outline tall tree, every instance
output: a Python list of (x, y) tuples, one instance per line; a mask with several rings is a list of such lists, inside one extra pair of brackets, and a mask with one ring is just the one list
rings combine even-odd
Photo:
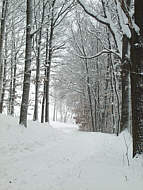
[[(50, 77), (51, 66), (52, 60), (52, 47), (53, 43), (54, 27), (54, 12), (56, 0), (53, 0), (50, 6), (50, 22), (49, 26), (50, 24), (49, 37), (48, 44), (49, 44), (46, 53), (47, 51), (46, 55), (47, 55), (45, 66), (46, 64), (46, 73), (45, 88), (46, 97), (45, 114), (45, 122), (49, 122), (49, 93)], [(48, 33), (47, 34), (47, 39), (48, 37)], [(46, 31), (48, 32), (48, 30)]]
[(43, 0), (42, 5), (42, 12), (39, 31), (37, 35), (38, 40), (37, 41), (37, 48), (36, 63), (36, 74), (35, 89), (35, 98), (34, 113), (33, 119), (34, 121), (38, 120), (38, 113), (39, 97), (38, 99), (39, 94), (39, 90), (40, 76), (40, 67), (41, 63), (40, 65), (41, 53), (41, 45), (42, 35), (43, 25), (45, 14), (46, 5), (47, 3), (46, 4), (44, 0)]
[[(130, 74), (130, 70), (131, 60), (129, 58), (130, 50), (130, 46), (129, 37), (128, 39), (126, 35), (123, 35), (122, 41), (123, 45), (122, 50), (122, 57), (121, 72), (122, 78), (121, 76), (122, 82), (122, 100), (121, 117), (121, 125), (120, 130), (122, 131), (127, 128), (131, 130), (131, 91)], [(131, 0), (126, 0), (126, 2), (128, 12), (131, 8)]]
[(24, 126), (27, 127), (27, 116), (29, 100), (30, 82), (31, 74), (31, 70), (32, 48), (32, 38), (31, 31), (33, 22), (32, 18), (33, 6), (32, 0), (27, 0), (26, 19), (26, 40), (25, 57), (25, 65), (24, 74), (23, 89), (22, 100), (20, 114), (20, 119), (19, 123)]
[(4, 36), (5, 31), (6, 17), (8, 5), (8, 0), (3, 0), (2, 3), (2, 13), (0, 27), (0, 105), (1, 103), (2, 92), (3, 82), (3, 52)]
[(4, 67), (3, 80), (3, 84), (2, 93), (0, 105), (0, 113), (2, 113), (3, 112), (4, 100), (6, 88), (6, 82), (7, 68), (8, 63), (7, 60), (8, 49), (7, 45), (8, 47), (7, 39), (8, 35), (6, 34), (8, 34), (6, 31), (5, 36), (5, 45), (4, 49), (5, 47), (4, 54)]
[(135, 28), (132, 29), (131, 48), (131, 89), (132, 107), (132, 124), (133, 144), (133, 156), (134, 156), (138, 153), (143, 153), (143, 92), (143, 43), (143, 1), (136, 0), (134, 1), (135, 11), (134, 16), (136, 25), (139, 27), (138, 30)]

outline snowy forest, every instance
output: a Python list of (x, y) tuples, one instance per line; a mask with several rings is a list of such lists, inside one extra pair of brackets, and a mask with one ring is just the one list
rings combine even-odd
[[(0, 114), (0, 127), (10, 126), (14, 118), (18, 118), (14, 124), (20, 127), (28, 140), (28, 130), (32, 130), (31, 133), (35, 134), (34, 128), (30, 129), (30, 125), (40, 125), (40, 123), (48, 127), (54, 122), (62, 122), (63, 126), (72, 121), (78, 128), (78, 131), (85, 135), (100, 134), (102, 140), (96, 142), (104, 146), (101, 141), (107, 139), (109, 135), (113, 135), (121, 142), (120, 138), (123, 137), (126, 151), (124, 158), (127, 160), (128, 166), (131, 165), (129, 160), (135, 157), (142, 156), (143, 152), (143, 1), (139, 0), (17, 0), (0, 0)], [(29, 186), (24, 188), (4, 186), (5, 181), (0, 186), (2, 190), (11, 189), (16, 190), (37, 189)], [(75, 188), (68, 187), (57, 188), (57, 190), (74, 190), (81, 190), (75, 184)], [(85, 143), (83, 138), (81, 143), (88, 149), (88, 144), (93, 137), (88, 136)], [(130, 147), (124, 135), (125, 132), (130, 140)], [(143, 163), (142, 160), (136, 160), (136, 163)], [(38, 190), (45, 190), (44, 188), (39, 186)], [(33, 124), (29, 124), (29, 120), (33, 120)], [(48, 138), (53, 134), (55, 132), (50, 132)], [(52, 186), (45, 189), (53, 190)], [(129, 157), (129, 147), (132, 151)], [(18, 137), (19, 143), (22, 134)], [(115, 140), (113, 137), (112, 141), (113, 145)], [(128, 176), (124, 177), (128, 182)], [(105, 135), (103, 139), (101, 133)], [(45, 142), (43, 138), (41, 144)], [(140, 171), (143, 169), (141, 164)], [(88, 186), (89, 190), (93, 189)], [(87, 188), (81, 187), (82, 190)], [(13, 183), (10, 179), (9, 183)]]

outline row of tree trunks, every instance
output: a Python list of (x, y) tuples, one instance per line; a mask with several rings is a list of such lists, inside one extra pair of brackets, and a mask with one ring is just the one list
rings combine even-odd
[(52, 60), (53, 49), (52, 47), (53, 43), (54, 29), (54, 9), (56, 1), (57, 0), (53, 0), (50, 5), (49, 11), (50, 15), (48, 18), (48, 23), (46, 33), (46, 49), (45, 66), (45, 77), (43, 91), (42, 109), (41, 112), (41, 122), (49, 122), (49, 99), (50, 81), (50, 76)]

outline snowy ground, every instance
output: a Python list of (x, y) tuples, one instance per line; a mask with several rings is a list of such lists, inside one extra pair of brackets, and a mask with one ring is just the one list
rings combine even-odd
[[(143, 190), (143, 157), (140, 157), (133, 160), (130, 158), (131, 152), (131, 141), (129, 136), (126, 131), (118, 137), (113, 135), (98, 133), (87, 133), (78, 131), (76, 127), (68, 124), (56, 123), (50, 123), (54, 127), (47, 126), (34, 122), (29, 122), (29, 127), (26, 129), (18, 126), (17, 121), (15, 118), (0, 115), (0, 190), (106, 190)], [(129, 152), (128, 154), (130, 167), (128, 163), (126, 154), (129, 147)]]

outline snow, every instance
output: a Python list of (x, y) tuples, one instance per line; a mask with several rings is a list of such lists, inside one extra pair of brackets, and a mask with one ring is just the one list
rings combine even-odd
[[(73, 124), (65, 124), (58, 122), (51, 122), (51, 125), (43, 124), (36, 122), (29, 121), (27, 129), (18, 125), (17, 119), (9, 116), (0, 115), (0, 190), (96, 190), (103, 190), (107, 189), (114, 190), (136, 190), (142, 190), (143, 184), (143, 156), (139, 156), (135, 159), (131, 159), (131, 138), (127, 131), (123, 132), (119, 137), (109, 134), (84, 132), (78, 131), (78, 127)], [(128, 164), (127, 157), (129, 160), (129, 167)]]

